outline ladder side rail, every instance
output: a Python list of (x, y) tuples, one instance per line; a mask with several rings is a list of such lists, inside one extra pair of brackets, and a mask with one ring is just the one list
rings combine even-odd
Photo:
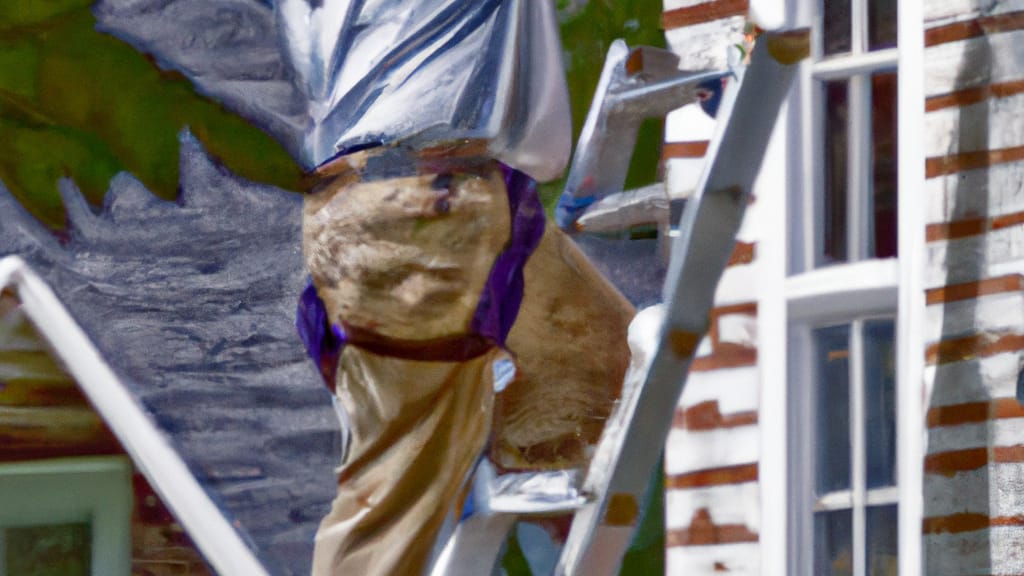
[[(578, 140), (556, 217), (559, 227), (570, 229), (586, 207), (600, 199), (623, 190), (636, 144), (639, 129), (645, 119), (662, 116), (684, 103), (695, 100), (697, 87), (702, 82), (728, 75), (730, 71), (712, 71), (694, 72), (677, 70), (667, 65), (668, 59), (658, 49), (639, 47), (631, 51), (623, 40), (616, 40), (609, 49), (599, 82)], [(629, 69), (629, 60), (640, 60), (639, 69)]]
[(661, 452), (695, 352), (707, 329), (716, 289), (732, 251), (750, 194), (779, 111), (795, 73), (795, 66), (781, 64), (770, 53), (771, 36), (758, 45), (733, 97), (724, 99), (722, 113), (727, 120), (719, 126), (709, 152), (714, 159), (706, 165), (697, 194), (684, 212), (670, 262), (665, 289), (666, 314), (654, 356), (641, 389), (632, 398), (622, 399), (620, 420), (603, 437), (584, 486), (595, 499), (577, 513), (555, 572), (559, 576), (616, 574), (629, 539), (623, 539), (623, 531), (631, 535), (639, 519), (639, 504)]

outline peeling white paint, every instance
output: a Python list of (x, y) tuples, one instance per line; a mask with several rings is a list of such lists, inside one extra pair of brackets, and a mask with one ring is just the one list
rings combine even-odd
[(664, 0), (663, 5), (665, 11), (696, 6), (709, 3), (714, 0)]
[(926, 367), (925, 378), (931, 391), (931, 406), (941, 406), (971, 402), (986, 401), (994, 398), (1015, 397), (1017, 374), (1020, 369), (1020, 354), (1016, 352), (1008, 352), (974, 360), (950, 363)]
[(950, 338), (984, 332), (1015, 333), (1024, 333), (1024, 295), (1020, 292), (1010, 292), (983, 296), (979, 298), (932, 305), (927, 308), (927, 317), (925, 331), (925, 341), (929, 344), (936, 342), (942, 338)]
[(1011, 418), (1009, 419), (999, 419), (978, 423), (932, 428), (928, 430), (929, 438), (928, 454), (950, 451), (995, 446), (1013, 446), (1024, 443), (1024, 418)]
[(715, 299), (716, 306), (725, 306), (750, 302), (756, 299), (760, 267), (755, 254), (755, 260), (749, 264), (731, 266), (726, 269), (717, 288)]
[(966, 574), (1016, 574), (1015, 568), (1024, 566), (1024, 530), (1017, 527), (998, 527), (956, 534), (944, 533), (927, 535), (924, 539), (925, 565), (925, 573), (931, 576), (962, 576)]
[(703, 158), (671, 158), (665, 161), (665, 183), (668, 194), (671, 199), (691, 198), (696, 191), (705, 162)]
[(986, 168), (970, 170), (926, 180), (924, 187), (926, 211), (928, 224), (1024, 212), (1024, 163), (1011, 163), (999, 164)]
[(977, 86), (989, 83), (997, 83), (1018, 80), (1024, 76), (1024, 30), (1002, 33), (938, 45), (926, 49), (924, 72), (926, 96), (942, 95), (964, 88)]
[(667, 438), (665, 449), (665, 472), (672, 475), (681, 474), (714, 468), (749, 464), (759, 461), (759, 426), (752, 425), (733, 428), (720, 428), (707, 431), (671, 430)]
[(692, 518), (700, 509), (707, 509), (715, 525), (732, 524), (746, 525), (753, 533), (760, 533), (760, 490), (758, 482), (748, 483), (679, 490), (668, 490), (665, 494), (666, 529), (683, 528), (688, 527)]
[(742, 44), (744, 37), (745, 16), (734, 16), (728, 18), (681, 28), (666, 30), (665, 35), (667, 44), (671, 50), (680, 56), (679, 70), (722, 70), (729, 67), (730, 52), (736, 44)]
[[(723, 545), (676, 547), (666, 549), (666, 576), (721, 576), (725, 574), (732, 576), (750, 576), (758, 574), (760, 547), (758, 543), (744, 543)], [(716, 567), (717, 562), (722, 569)]]
[(993, 464), (976, 470), (961, 472), (949, 477), (932, 474), (925, 475), (924, 485), (925, 503), (925, 517), (938, 517), (966, 513), (984, 514), (993, 517), (1006, 517), (1024, 515), (1024, 464)]
[(929, 23), (929, 27), (940, 25), (950, 22), (968, 20), (983, 16), (989, 16), (1024, 10), (1024, 0), (931, 0), (923, 2), (924, 20)]
[(712, 400), (718, 401), (720, 411), (724, 414), (757, 410), (759, 402), (759, 375), (757, 367), (752, 366), (703, 372), (691, 372), (679, 404), (682, 407), (692, 406), (699, 403)]
[(983, 234), (951, 240), (946, 240), (927, 243), (926, 250), (925, 288), (932, 288), (1018, 273), (1024, 273), (1024, 223)]
[(729, 314), (718, 317), (718, 333), (719, 341), (723, 343), (735, 344), (749, 347), (756, 348), (758, 344), (758, 324), (756, 314)]
[(1024, 122), (1021, 117), (1021, 112), (1024, 108), (1024, 94), (1019, 94), (1004, 98), (989, 98), (977, 103), (966, 106), (945, 108), (926, 114), (925, 136), (921, 139), (926, 157), (932, 157), (976, 151), (1015, 147), (1024, 145)]
[(694, 103), (679, 108), (666, 115), (665, 124), (665, 142), (676, 142), (709, 141), (713, 135), (716, 124), (716, 120), (707, 115), (698, 104)]

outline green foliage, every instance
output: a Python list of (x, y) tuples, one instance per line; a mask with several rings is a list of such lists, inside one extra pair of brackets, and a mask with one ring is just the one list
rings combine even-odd
[[(662, 2), (655, 0), (589, 0), (584, 8), (562, 23), (561, 30), (564, 49), (563, 58), (567, 74), (573, 118), (574, 144), (584, 122), (600, 76), (608, 49), (614, 40), (621, 38), (630, 46), (644, 45), (664, 47), (665, 43), (660, 24)], [(633, 159), (626, 183), (626, 188), (633, 188), (654, 182), (660, 157), (659, 153), (663, 132), (663, 122), (647, 121), (641, 126)], [(542, 200), (550, 212), (564, 186), (564, 179), (541, 186)]]
[(276, 141), (255, 127), (194, 92), (190, 83), (180, 76), (159, 71), (148, 59), (117, 39), (96, 32), (88, 0), (65, 0), (45, 2), (34, 0), (6, 0), (0, 8), (0, 180), (43, 222), (58, 229), (65, 221), (55, 182), (62, 176), (72, 177), (92, 203), (100, 203), (111, 177), (123, 169), (132, 172), (156, 194), (167, 199), (175, 198), (178, 181), (178, 132), (187, 125), (213, 154), (243, 177), (297, 190), (301, 171)]
[(90, 573), (91, 551), (91, 526), (87, 523), (54, 525), (7, 528), (2, 535), (6, 540), (6, 553), (4, 558), (0, 558), (5, 564), (6, 573), (15, 576), (85, 576)]
[(505, 576), (532, 576), (532, 572), (527, 561), (524, 553), (518, 541), (515, 528), (510, 533), (506, 545), (505, 554), (502, 556), (501, 567)]
[(642, 522), (631, 546), (625, 555), (620, 573), (623, 576), (655, 575), (664, 574), (665, 551), (664, 546), (665, 533), (664, 518), (664, 467), (660, 465), (654, 470), (649, 488)]

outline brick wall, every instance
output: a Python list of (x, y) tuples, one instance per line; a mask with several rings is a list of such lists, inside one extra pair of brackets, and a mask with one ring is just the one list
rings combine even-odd
[[(22, 313), (16, 297), (10, 291), (0, 291), (0, 463), (18, 462), (80, 456), (125, 455), (123, 449), (72, 379), (53, 358), (48, 348)], [(132, 484), (134, 504), (131, 518), (132, 550), (132, 574), (136, 576), (199, 576), (212, 574), (192, 542), (142, 475), (135, 472)]]
[[(1024, 407), (1014, 398), (1024, 360), (1024, 70), (1024, 1), (939, 0), (925, 2), (925, 70), (900, 72), (922, 75), (926, 96), (926, 132), (919, 138), (926, 157), (926, 179), (920, 205), (927, 219), (925, 277), (927, 308), (926, 388), (928, 397), (922, 533), (926, 574), (1024, 574)], [(719, 291), (719, 315), (685, 393), (667, 452), (668, 483), (669, 569), (673, 574), (757, 573), (757, 367), (741, 363), (756, 357), (756, 332), (748, 302), (756, 299), (743, 289), (756, 284), (756, 238), (745, 238), (750, 253), (729, 270)], [(665, 0), (665, 23), (670, 44), (693, 67), (722, 64), (726, 46), (742, 26), (742, 4), (724, 1)], [(694, 147), (681, 145), (668, 158), (684, 158)], [(669, 129), (669, 142), (686, 140)]]
[(1024, 2), (977, 2), (970, 0), (925, 1), (925, 53), (926, 133), (922, 141), (927, 159), (924, 206), (927, 216), (927, 382), (930, 392), (925, 463), (923, 538), (926, 574), (1021, 574), (1024, 568), (1024, 409), (1014, 397), (1024, 349), (1024, 162)]
[[(756, 199), (748, 210), (734, 253), (719, 285), (708, 334), (700, 346), (666, 444), (666, 574), (756, 574), (759, 561), (760, 498), (758, 481), (759, 459), (757, 338), (755, 282), (758, 272), (756, 230), (750, 224), (758, 219)], [(663, 22), (669, 47), (680, 56), (680, 68), (694, 70), (726, 68), (730, 46), (742, 43), (747, 3), (728, 0), (697, 2), (689, 0), (665, 0)], [(673, 197), (688, 197), (695, 186), (714, 124), (695, 104), (671, 113), (666, 122), (666, 143), (663, 151), (667, 189)]]

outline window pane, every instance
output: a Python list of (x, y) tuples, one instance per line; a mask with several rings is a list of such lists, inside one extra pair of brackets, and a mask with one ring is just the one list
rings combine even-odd
[(897, 43), (897, 2), (893, 0), (870, 0), (868, 7), (869, 28), (868, 33), (869, 50), (876, 50), (895, 47)]
[(6, 547), (5, 558), (6, 574), (13, 576), (86, 576), (90, 574), (91, 551), (91, 526), (87, 523), (75, 523), (73, 524), (22, 527), (10, 527), (2, 529)]
[(819, 496), (833, 491), (848, 489), (850, 485), (850, 440), (848, 359), (849, 325), (816, 329), (813, 334), (815, 345), (815, 359), (816, 421), (815, 452), (817, 492)]
[(872, 187), (873, 233), (870, 238), (872, 245), (868, 253), (878, 258), (893, 257), (897, 255), (897, 197), (898, 175), (897, 140), (897, 78), (895, 73), (880, 73), (872, 76)]
[(851, 0), (825, 0), (824, 4), (823, 49), (824, 55), (829, 55), (851, 51)]
[(848, 124), (848, 81), (829, 81), (824, 84), (825, 121), (824, 126), (824, 166), (825, 174), (822, 230), (823, 234), (819, 265), (847, 261), (847, 244)]
[(839, 510), (814, 514), (814, 569), (813, 574), (817, 576), (844, 576), (853, 575), (852, 529), (852, 514), (850, 510)]
[(896, 576), (898, 572), (898, 536), (897, 527), (898, 509), (896, 505), (866, 507), (866, 560), (867, 572), (868, 576)]
[(867, 484), (869, 488), (895, 485), (896, 424), (895, 393), (895, 356), (894, 325), (891, 320), (866, 322), (864, 326), (864, 377)]

